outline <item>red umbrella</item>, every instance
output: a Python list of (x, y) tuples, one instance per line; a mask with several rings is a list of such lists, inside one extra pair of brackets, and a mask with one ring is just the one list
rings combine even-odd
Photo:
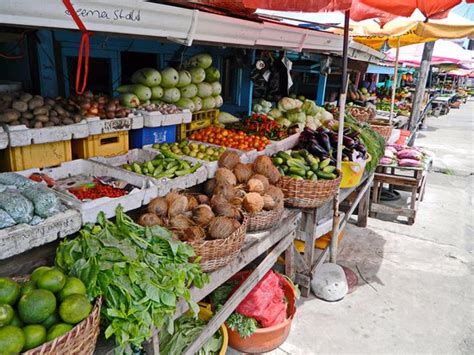
[[(426, 18), (442, 18), (446, 17), (450, 9), (462, 2), (461, 0), (385, 0), (358, 0), (367, 5), (398, 16), (409, 17), (418, 8)], [(474, 0), (468, 0), (468, 2), (473, 2)]]

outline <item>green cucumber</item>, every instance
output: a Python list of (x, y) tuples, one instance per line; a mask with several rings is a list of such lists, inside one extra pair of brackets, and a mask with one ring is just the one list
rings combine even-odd
[(333, 180), (337, 178), (336, 174), (332, 173), (327, 173), (323, 171), (318, 171), (316, 174), (318, 177), (327, 180)]
[(158, 159), (155, 157), (151, 162), (155, 167), (160, 166), (163, 164), (163, 160), (162, 159)]
[(310, 180), (315, 181), (319, 180), (318, 179), (317, 175), (315, 174), (311, 176)]
[(317, 172), (319, 169), (319, 164), (315, 162), (316, 163), (311, 164), (311, 169), (313, 172)]
[(146, 163), (146, 167), (148, 171), (148, 172), (153, 173), (153, 172), (155, 168), (151, 161), (149, 161)]
[(164, 165), (159, 165), (161, 166), (157, 166), (153, 172), (153, 176), (156, 177), (163, 172), (164, 167), (162, 166)]
[(336, 167), (334, 166), (327, 166), (321, 170), (324, 172), (327, 173), (333, 173), (336, 169)]
[(274, 165), (278, 166), (282, 164), (283, 164), (284, 160), (283, 159), (279, 157), (274, 157), (276, 158), (272, 158), (272, 161)]
[(306, 175), (306, 171), (305, 169), (293, 166), (292, 165), (289, 169), (289, 173), (291, 174), (295, 174), (301, 176), (301, 177), (305, 177)]
[(310, 170), (306, 172), (306, 177), (309, 178), (310, 178), (314, 175), (316, 174), (312, 171)]
[(306, 165), (300, 160), (293, 158), (289, 159), (288, 158), (287, 165), (290, 167), (297, 167), (302, 169), (309, 170), (309, 167)]
[(135, 173), (142, 174), (142, 170), (139, 164), (135, 162), (132, 164), (132, 168)]
[(169, 163), (166, 166), (166, 170), (168, 170), (172, 168), (177, 167), (177, 168), (179, 167), (179, 163), (177, 161), (173, 161)]
[(331, 159), (329, 158), (326, 159), (320, 162), (319, 167), (321, 169), (325, 168), (326, 167), (331, 163)]
[(171, 159), (180, 160), (181, 158), (180, 156), (174, 153), (167, 149), (165, 149), (161, 150), (161, 152), (164, 156)]
[(289, 174), (288, 176), (295, 179), (300, 180), (304, 180), (304, 178), (298, 175), (293, 174)]
[(277, 153), (276, 156), (284, 160), (282, 161), (285, 162), (289, 159), (291, 158), (290, 154), (289, 154), (284, 151), (281, 151)]

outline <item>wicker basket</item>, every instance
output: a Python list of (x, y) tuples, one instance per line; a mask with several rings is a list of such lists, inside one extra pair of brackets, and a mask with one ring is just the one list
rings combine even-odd
[[(102, 301), (101, 297), (96, 299), (94, 307), (92, 311), (88, 317), (76, 325), (72, 330), (65, 334), (41, 345), (22, 353), (24, 355), (50, 355), (65, 354), (90, 355), (94, 352), (97, 340), (100, 330), (100, 313)], [(25, 282), (29, 280), (29, 276), (13, 277), (13, 279), (18, 282)]]
[(315, 181), (311, 180), (300, 180), (285, 176), (284, 176), (279, 180), (278, 185), (283, 191), (285, 198), (285, 205), (292, 207), (303, 208), (315, 208), (320, 207), (334, 196), (336, 190), (340, 184), (342, 175), (341, 171), (337, 171), (339, 176), (333, 180), (319, 180)]
[(203, 271), (207, 272), (215, 270), (226, 265), (238, 256), (243, 245), (247, 229), (248, 221), (248, 217), (244, 216), (243, 220), (240, 227), (232, 233), (229, 237), (225, 239), (207, 240), (192, 242), (190, 244), (193, 248), (197, 256), (201, 257), (200, 263)]
[(386, 143), (387, 143), (392, 133), (393, 127), (390, 125), (377, 125), (371, 124), (370, 126), (372, 130), (373, 130), (381, 135), (384, 139)]
[(284, 205), (283, 200), (278, 206), (272, 210), (268, 211), (263, 211), (258, 213), (246, 214), (248, 217), (248, 221), (247, 232), (251, 232), (267, 230), (273, 226), (278, 224), (283, 214), (284, 210)]

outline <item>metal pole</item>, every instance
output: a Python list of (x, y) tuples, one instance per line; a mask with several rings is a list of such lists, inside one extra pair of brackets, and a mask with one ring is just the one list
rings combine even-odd
[[(420, 115), (421, 110), (421, 106), (424, 95), (425, 87), (427, 82), (427, 78), (435, 42), (434, 41), (425, 43), (420, 68), (420, 73), (415, 93), (415, 97), (413, 102), (412, 109), (410, 117), (410, 121), (409, 128), (414, 137), (417, 127), (417, 123)], [(414, 139), (411, 139), (411, 146), (414, 142)]]
[[(342, 87), (339, 103), (339, 121), (338, 134), (337, 157), (337, 169), (341, 170), (342, 152), (342, 146), (344, 126), (345, 107), (347, 94), (348, 80), (348, 54), (349, 32), (350, 9), (345, 12), (344, 30), (343, 49)], [(332, 236), (330, 246), (330, 261), (336, 264), (338, 243), (340, 213), (339, 212), (339, 199), (340, 189), (338, 188), (335, 195), (333, 209), (334, 210), (333, 217), (333, 221)]]
[(398, 77), (398, 65), (399, 61), (400, 43), (400, 37), (398, 37), (396, 52), (396, 57), (394, 70), (394, 74), (392, 86), (392, 93), (390, 110), (389, 123), (391, 125), (393, 113), (394, 111), (394, 103), (397, 85)]

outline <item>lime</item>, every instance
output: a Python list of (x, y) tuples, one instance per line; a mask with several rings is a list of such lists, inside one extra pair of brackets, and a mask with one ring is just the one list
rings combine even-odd
[(41, 323), (46, 329), (48, 329), (54, 325), (61, 322), (61, 320), (57, 311), (54, 312), (54, 313), (49, 316), (46, 320)]
[(0, 278), (0, 304), (8, 304), (12, 305), (15, 304), (18, 299), (20, 295), (20, 286), (16, 282), (9, 278)]
[(41, 325), (33, 324), (35, 325), (28, 325), (23, 328), (23, 332), (25, 337), (25, 343), (23, 349), (23, 351), (27, 350), (32, 349), (42, 344), (46, 341), (46, 328)]
[(68, 277), (64, 286), (58, 295), (59, 300), (62, 301), (68, 296), (72, 295), (73, 294), (80, 294), (85, 295), (86, 293), (86, 288), (84, 284), (80, 279), (73, 277)]
[(37, 283), (38, 288), (47, 290), (53, 292), (53, 293), (58, 292), (63, 288), (66, 282), (66, 276), (60, 271), (56, 269), (52, 269), (45, 272), (38, 278)]
[(32, 274), (31, 273), (31, 278), (30, 278), (33, 283), (36, 283), (39, 277), (47, 271), (51, 270), (53, 268), (46, 266), (41, 266), (34, 270)]
[(29, 324), (36, 323), (40, 323), (44, 321), (55, 311), (56, 307), (56, 299), (53, 293), (47, 290), (39, 289), (35, 289), (21, 297), (18, 303), (18, 309), (19, 315), (22, 321)]
[(54, 325), (48, 330), (46, 341), (50, 341), (60, 336), (65, 334), (74, 328), (71, 324), (59, 323)]
[(10, 324), (10, 323), (13, 319), (15, 315), (13, 308), (8, 304), (0, 304), (0, 327)]
[(26, 282), (21, 285), (21, 295), (23, 295), (30, 292), (32, 290), (36, 288), (35, 284), (32, 280)]
[(11, 321), (9, 325), (15, 326), (18, 327), (22, 327), (23, 325), (23, 323), (17, 314), (15, 313), (12, 320)]
[(59, 305), (59, 313), (62, 320), (67, 323), (74, 324), (78, 323), (87, 317), (90, 313), (92, 309), (92, 306), (85, 295), (74, 294), (65, 298), (63, 302)]
[(1, 354), (13, 354), (18, 353), (22, 350), (25, 343), (25, 337), (21, 328), (14, 326), (9, 325), (4, 327), (0, 328), (0, 348)]

